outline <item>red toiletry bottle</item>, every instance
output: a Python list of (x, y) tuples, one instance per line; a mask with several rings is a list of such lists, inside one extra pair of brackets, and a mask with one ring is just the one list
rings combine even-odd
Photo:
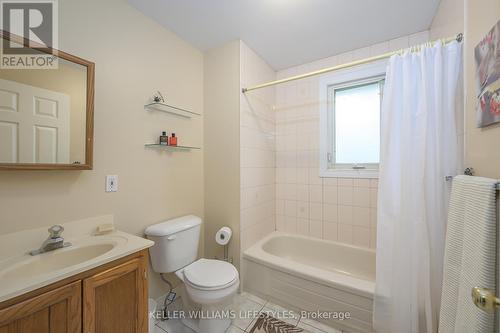
[(172, 133), (172, 136), (170, 138), (170, 145), (173, 146), (177, 146), (177, 138), (175, 134), (176, 133)]

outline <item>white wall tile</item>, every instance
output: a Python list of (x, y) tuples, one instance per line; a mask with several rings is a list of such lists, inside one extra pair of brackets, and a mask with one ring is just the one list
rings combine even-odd
[(323, 226), (323, 238), (327, 240), (336, 241), (338, 240), (338, 227), (337, 223), (324, 223)]
[(352, 224), (357, 226), (370, 227), (370, 209), (366, 207), (353, 207), (352, 214)]
[(290, 200), (297, 200), (297, 185), (295, 184), (284, 184), (283, 186), (284, 188), (283, 199)]
[(319, 168), (309, 168), (309, 184), (313, 184), (320, 185), (322, 184), (322, 178), (319, 177)]
[(338, 184), (338, 179), (336, 178), (323, 178), (323, 184), (326, 186), (335, 186), (335, 188)]
[(377, 224), (377, 209), (375, 208), (370, 208), (370, 226), (373, 228), (375, 228)]
[(319, 238), (323, 238), (323, 225), (322, 221), (316, 220), (310, 220), (310, 225), (309, 236)]
[(323, 202), (323, 196), (322, 189), (322, 185), (310, 185), (309, 188), (309, 201), (312, 202), (319, 202), (319, 203)]
[(286, 231), (285, 222), (285, 216), (283, 215), (277, 215), (276, 218), (276, 230), (281, 231)]
[(321, 221), (323, 218), (323, 214), (322, 209), (323, 211), (322, 205), (321, 203), (311, 202), (310, 205), (309, 210), (310, 208), (310, 219), (313, 220), (317, 220)]
[(283, 200), (277, 200), (275, 201), (276, 209), (276, 214), (279, 215), (284, 215), (285, 209), (285, 201)]
[(297, 184), (309, 184), (309, 180), (308, 182), (309, 176), (309, 169), (307, 168), (298, 168), (296, 169), (297, 177)]
[(285, 231), (289, 233), (297, 233), (297, 218), (295, 217), (289, 217), (285, 216)]
[(301, 235), (308, 235), (309, 233), (309, 220), (304, 218), (298, 218), (297, 221), (297, 233)]
[(339, 205), (338, 208), (338, 221), (339, 223), (352, 225), (353, 223), (353, 207), (351, 206), (347, 206)]
[(370, 179), (362, 178), (356, 178), (354, 179), (353, 180), (353, 186), (356, 187), (363, 187), (367, 188), (370, 187)]
[(353, 196), (352, 198), (353, 206), (364, 207), (369, 207), (370, 205), (370, 189), (366, 187), (354, 187), (353, 190)]
[(323, 186), (323, 200), (325, 203), (336, 204), (338, 203), (338, 188), (335, 186)]
[(378, 194), (378, 190), (373, 188), (371, 188), (370, 191), (370, 207), (375, 208), (377, 207)]
[(352, 237), (353, 241), (353, 245), (355, 245), (365, 247), (369, 247), (370, 245), (370, 229), (365, 227), (355, 226), (353, 226), (353, 233)]
[(297, 201), (287, 200), (285, 200), (285, 205), (284, 210), (285, 212), (285, 216), (290, 217), (296, 217), (297, 215)]
[(353, 240), (353, 225), (339, 224), (338, 227), (338, 240), (345, 243), (352, 244)]
[(242, 188), (241, 191), (241, 198), (240, 196), (241, 204), (241, 209), (243, 209), (262, 204), (263, 203), (274, 200), (275, 194), (275, 187), (273, 183), (268, 185)]
[(327, 222), (332, 223), (338, 222), (338, 206), (334, 204), (325, 204), (327, 203), (323, 204), (323, 221)]
[(371, 229), (370, 227), (370, 248), (376, 248), (377, 232), (377, 228), (372, 227)]
[(297, 169), (295, 168), (286, 168), (284, 169), (285, 179), (285, 183), (290, 184), (296, 184), (297, 182)]
[(338, 189), (338, 203), (341, 205), (352, 205), (353, 203), (353, 188), (351, 185), (350, 187), (344, 186), (339, 186)]
[(307, 150), (298, 150), (297, 153), (297, 164), (296, 164), (298, 168), (307, 168), (310, 166), (309, 153)]
[(338, 186), (351, 187), (353, 187), (353, 179), (351, 178), (338, 178), (337, 180)]
[(308, 219), (309, 219), (309, 207), (310, 203), (307, 201), (298, 201), (297, 204), (297, 215), (299, 218)]

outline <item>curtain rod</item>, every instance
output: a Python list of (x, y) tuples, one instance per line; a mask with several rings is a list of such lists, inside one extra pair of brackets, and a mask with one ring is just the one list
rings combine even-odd
[(242, 93), (245, 93), (254, 90), (276, 85), (287, 82), (301, 79), (326, 73), (337, 70), (351, 67), (355, 66), (388, 58), (394, 55), (398, 54), (402, 54), (408, 50), (413, 51), (418, 51), (422, 46), (435, 43), (441, 41), (444, 45), (454, 41), (461, 42), (463, 39), (463, 34), (461, 33), (456, 36), (434, 41), (429, 43), (425, 43), (421, 45), (386, 53), (381, 55), (363, 59), (319, 70), (283, 79), (277, 80), (246, 88), (242, 88)]

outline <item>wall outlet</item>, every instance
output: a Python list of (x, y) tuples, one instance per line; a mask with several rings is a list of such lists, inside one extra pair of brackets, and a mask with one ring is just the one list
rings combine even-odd
[(107, 175), (106, 178), (106, 186), (105, 191), (108, 192), (117, 192), (118, 190), (118, 176), (116, 175)]

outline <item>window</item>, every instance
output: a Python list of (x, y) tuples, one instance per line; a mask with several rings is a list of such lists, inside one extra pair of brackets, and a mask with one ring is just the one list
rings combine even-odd
[(333, 75), (322, 83), (323, 101), (326, 94), (326, 102), (321, 113), (321, 167), (320, 174), (324, 177), (353, 177), (374, 178), (378, 176), (378, 168), (380, 152), (380, 116), (382, 96), (385, 77), (385, 66), (373, 66), (347, 71), (341, 74)]

